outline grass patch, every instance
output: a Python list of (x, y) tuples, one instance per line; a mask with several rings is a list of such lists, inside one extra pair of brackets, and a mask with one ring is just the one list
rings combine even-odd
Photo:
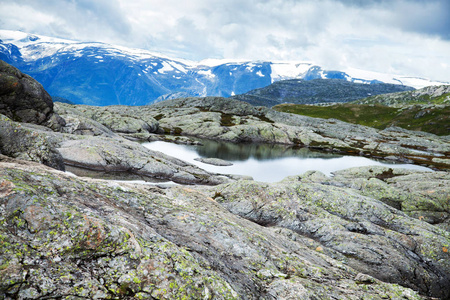
[(221, 113), (221, 120), (220, 122), (221, 126), (230, 127), (235, 125), (233, 115), (224, 113)]
[(159, 114), (155, 116), (154, 115), (154, 119), (158, 121), (165, 117), (164, 114)]
[(345, 122), (368, 126), (380, 129), (384, 129), (390, 126), (396, 126), (411, 130), (418, 130), (432, 133), (438, 135), (448, 135), (450, 131), (450, 106), (426, 106), (417, 105), (399, 108), (381, 105), (368, 105), (348, 104), (339, 104), (328, 106), (319, 106), (305, 105), (285, 104), (274, 106), (273, 109), (278, 111), (303, 115), (307, 116), (327, 119), (334, 118)]

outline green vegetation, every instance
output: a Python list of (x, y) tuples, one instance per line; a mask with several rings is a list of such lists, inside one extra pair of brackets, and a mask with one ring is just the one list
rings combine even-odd
[[(437, 105), (450, 103), (450, 93), (446, 93), (433, 95), (427, 94), (425, 89), (421, 89), (422, 92), (412, 91), (395, 93), (391, 94), (377, 95), (355, 101), (352, 103), (359, 104), (378, 104), (392, 106), (417, 105), (415, 104), (437, 104)], [(419, 93), (416, 95), (413, 93)]]
[(418, 130), (428, 132), (439, 135), (448, 135), (450, 131), (450, 105), (418, 105), (403, 107), (402, 108), (379, 105), (361, 105), (348, 103), (346, 104), (338, 104), (327, 106), (299, 105), (291, 104), (283, 104), (272, 107), (277, 111), (297, 114), (320, 118), (328, 119), (332, 118), (351, 123), (373, 127), (379, 129), (383, 129), (392, 126), (396, 126), (411, 130)]

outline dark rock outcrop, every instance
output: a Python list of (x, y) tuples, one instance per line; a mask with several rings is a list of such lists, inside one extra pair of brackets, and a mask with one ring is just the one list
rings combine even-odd
[(53, 112), (53, 103), (50, 96), (39, 83), (29, 76), (24, 74), (14, 67), (0, 60), (0, 113), (5, 115), (15, 121), (44, 125), (55, 130), (59, 130), (65, 123), (63, 119)]

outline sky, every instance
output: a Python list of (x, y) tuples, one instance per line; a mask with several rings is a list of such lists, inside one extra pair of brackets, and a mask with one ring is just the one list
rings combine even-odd
[(151, 50), (173, 57), (198, 61), (209, 58), (222, 59), (280, 61), (310, 61), (327, 69), (342, 70), (348, 67), (378, 72), (420, 77), (450, 82), (450, 0), (191, 0), (187, 1), (173, 0), (0, 0), (0, 29), (19, 30), (30, 33), (77, 40), (102, 42), (129, 47)]

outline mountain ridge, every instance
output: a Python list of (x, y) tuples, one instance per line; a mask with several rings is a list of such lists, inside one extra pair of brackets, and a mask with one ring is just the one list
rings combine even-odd
[(215, 96), (228, 97), (266, 86), (276, 81), (288, 79), (299, 79), (338, 78), (353, 82), (370, 84), (380, 82), (409, 84), (415, 87), (439, 84), (428, 80), (389, 75), (352, 69), (348, 71), (339, 71), (325, 70), (311, 62), (289, 62), (206, 60), (198, 62), (172, 58), (146, 50), (129, 48), (94, 42), (81, 42), (54, 38), (0, 29), (0, 59), (13, 65), (38, 80), (52, 96), (65, 98), (77, 104), (102, 105), (122, 104), (127, 105), (143, 105), (155, 102), (158, 99), (170, 98), (173, 93), (184, 93), (191, 96)]
[(250, 91), (244, 94), (234, 96), (231, 98), (247, 102), (253, 105), (265, 106), (269, 107), (285, 103), (302, 104), (310, 104), (344, 102), (354, 101), (372, 95), (415, 90), (411, 87), (402, 85), (390, 84), (379, 82), (368, 84), (347, 81), (339, 79), (313, 79), (309, 80), (301, 79), (288, 80), (278, 81), (268, 86)]

